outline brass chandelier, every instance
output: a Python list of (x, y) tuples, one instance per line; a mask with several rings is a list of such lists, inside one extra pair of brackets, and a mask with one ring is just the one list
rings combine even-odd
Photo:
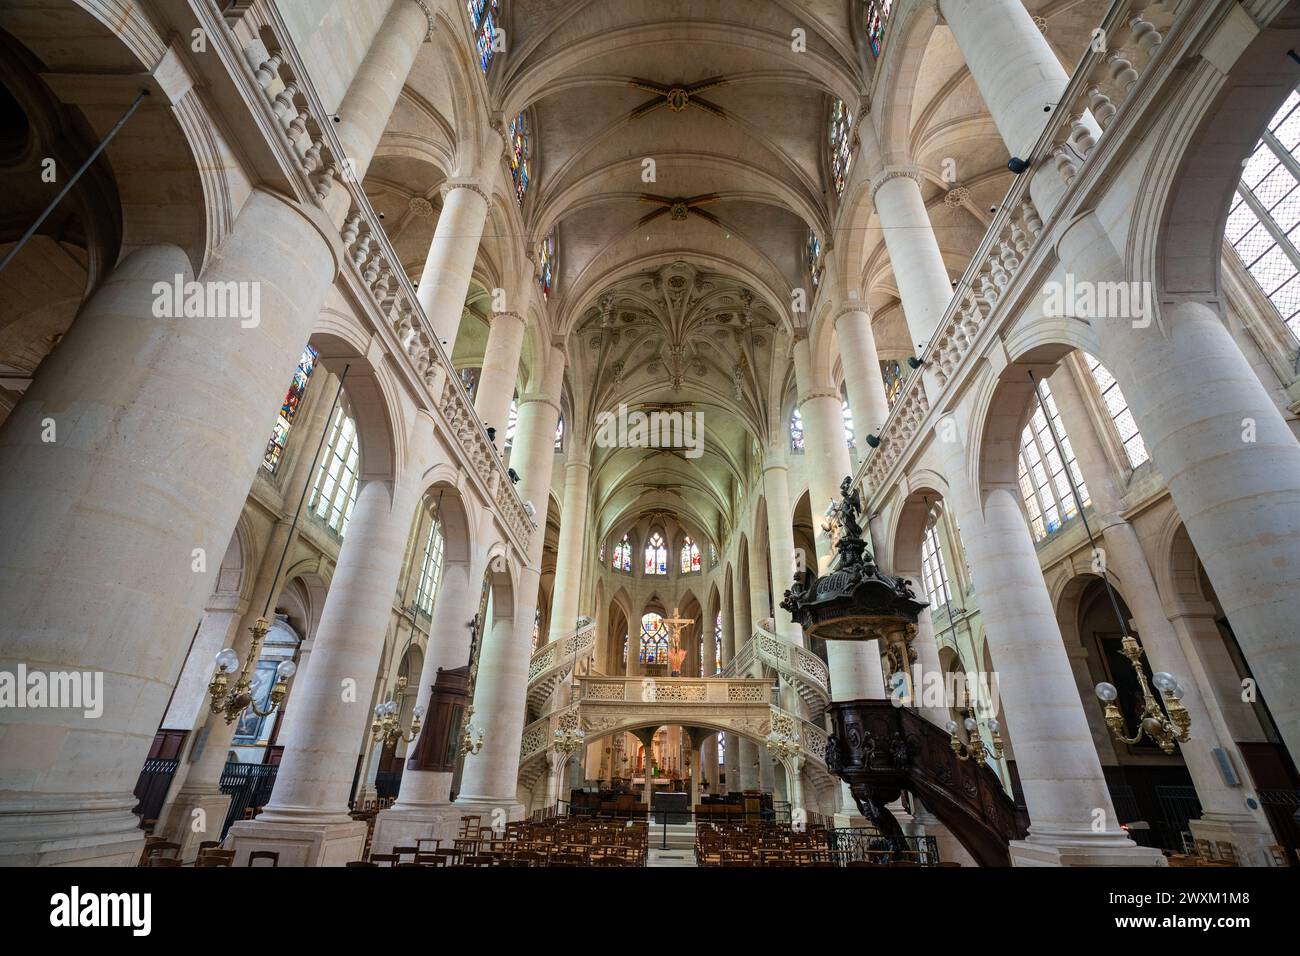
[[(418, 738), (425, 709), (421, 704), (414, 708), (410, 731), (403, 732), (400, 722), (400, 705), (390, 692), (389, 700), (374, 707), (374, 720), (371, 727), (372, 738), (386, 747), (390, 747), (400, 740), (409, 743)], [(396, 683), (396, 689), (399, 694), (405, 691), (408, 682), (406, 677), (399, 677)]]

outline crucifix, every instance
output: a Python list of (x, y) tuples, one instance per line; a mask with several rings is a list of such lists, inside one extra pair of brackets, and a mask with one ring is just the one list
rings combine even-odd
[(669, 660), (673, 676), (677, 676), (680, 672), (680, 667), (687, 654), (686, 648), (681, 647), (681, 633), (684, 628), (694, 623), (694, 619), (687, 619), (680, 616), (680, 609), (675, 606), (672, 618), (663, 619), (664, 625), (668, 627), (670, 632), (670, 641)]

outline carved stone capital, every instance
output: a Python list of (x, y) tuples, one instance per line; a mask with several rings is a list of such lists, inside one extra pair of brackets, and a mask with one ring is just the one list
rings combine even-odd
[(923, 181), (922, 174), (919, 168), (913, 165), (906, 166), (889, 166), (879, 172), (870, 180), (869, 187), (870, 195), (873, 202), (880, 188), (892, 180), (903, 178), (910, 178), (920, 186)]
[(797, 403), (800, 408), (808, 402), (815, 399), (822, 398), (830, 398), (841, 402), (840, 394), (832, 389), (813, 389), (799, 397)]
[(485, 203), (490, 205), (491, 201), (489, 196), (479, 185), (477, 181), (466, 179), (452, 180), (445, 183), (440, 187), (440, 194), (445, 202), (450, 192), (456, 189), (466, 189), (472, 191), (482, 198)]
[(506, 317), (513, 318), (522, 323), (526, 322), (525, 318), (517, 312), (513, 311), (502, 311), (498, 312), (489, 312), (487, 316), (487, 321), (490, 327), (497, 319)]
[(427, 30), (423, 42), (427, 43), (431, 42), (434, 32), (435, 20), (430, 8), (426, 0), (413, 0), (424, 14), (427, 22)]
[(861, 313), (870, 321), (871, 315), (865, 304), (862, 300), (854, 300), (843, 303), (836, 308), (833, 313), (833, 321), (837, 322), (842, 317), (851, 313)]

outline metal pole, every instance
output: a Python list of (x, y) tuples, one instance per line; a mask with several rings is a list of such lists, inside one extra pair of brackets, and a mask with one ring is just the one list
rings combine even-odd
[[(1085, 514), (1082, 500), (1075, 482), (1060, 440), (1057, 434), (1039, 382), (1031, 370), (1027, 373), (1033, 385), (1068, 481), (1075, 504), (1094, 554), (1098, 552), (1096, 541)], [(1111, 582), (1104, 558), (1101, 563), (1101, 573), (1111, 604), (1124, 637), (1129, 637), (1127, 625), (1119, 606), (1118, 599)]]
[(143, 101), (149, 94), (148, 89), (143, 89), (123, 115), (50, 203), (41, 214), (0, 262), (0, 272), (8, 265), (54, 210), (77, 182), (82, 175), (103, 151)]

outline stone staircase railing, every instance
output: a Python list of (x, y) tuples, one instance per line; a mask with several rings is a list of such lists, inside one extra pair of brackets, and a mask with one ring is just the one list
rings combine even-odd
[(528, 673), (527, 696), (529, 714), (541, 716), (544, 707), (559, 683), (583, 663), (589, 661), (594, 655), (596, 643), (595, 622), (589, 617), (581, 617), (575, 630), (541, 647), (530, 659)]
[(580, 722), (580, 702), (576, 701), (532, 722), (524, 728), (521, 740), (519, 763), (519, 780), (524, 787), (531, 788), (538, 778), (547, 768), (545, 757), (553, 742), (556, 731), (577, 729)]
[[(934, 388), (927, 392), (925, 374), (913, 374), (880, 431), (881, 444), (869, 452), (858, 473), (867, 502), (893, 485), (896, 471), (912, 456), (924, 435), (932, 412), (968, 369), (976, 365), (982, 348), (1006, 322), (1015, 320), (1022, 297), (1012, 289), (1017, 278), (1028, 271), (1024, 264), (1038, 257), (1045, 224), (1028, 191), (1035, 175), (1028, 173), (1017, 178), (953, 293), (949, 307), (921, 358), (932, 371)], [(1143, 75), (1158, 61), (1168, 28), (1195, 5), (1185, 0), (1115, 0), (1101, 25), (1105, 42), (1094, 43), (1082, 57), (1032, 155), (1054, 166), (1067, 193), (1056, 206), (1064, 209), (1071, 190), (1079, 186), (1091, 160), (1100, 153), (1108, 132), (1135, 98), (1134, 93)], [(1090, 114), (1102, 132), (1097, 136), (1085, 119)]]
[(788, 739), (798, 739), (800, 746), (802, 759), (820, 770), (826, 771), (826, 757), (829, 734), (820, 726), (774, 705), (771, 705), (771, 728), (769, 733)]
[(462, 467), (479, 483), (524, 554), (535, 527), (450, 360), (435, 335), (412, 284), (353, 170), (274, 1), (252, 0), (222, 17), (206, 5), (195, 5), (208, 20), (209, 35), (229, 49), (246, 69), (235, 77), (243, 80), (263, 107), (262, 121), (303, 201), (316, 204), (334, 223), (342, 223), (338, 234), (346, 252), (341, 280), (350, 286), (377, 338), (415, 391), (422, 391), (429, 408), (437, 410), (462, 454)]
[(810, 717), (815, 721), (820, 719), (830, 701), (829, 672), (826, 664), (809, 650), (784, 639), (775, 633), (773, 621), (769, 618), (757, 623), (753, 636), (723, 669), (722, 676), (738, 677), (751, 672), (755, 664), (770, 668), (795, 689), (809, 709)]
[(762, 663), (776, 671), (799, 695), (809, 709), (810, 719), (819, 721), (830, 700), (829, 673), (826, 663), (810, 650), (776, 635), (770, 618), (760, 622), (750, 643), (757, 657)]

